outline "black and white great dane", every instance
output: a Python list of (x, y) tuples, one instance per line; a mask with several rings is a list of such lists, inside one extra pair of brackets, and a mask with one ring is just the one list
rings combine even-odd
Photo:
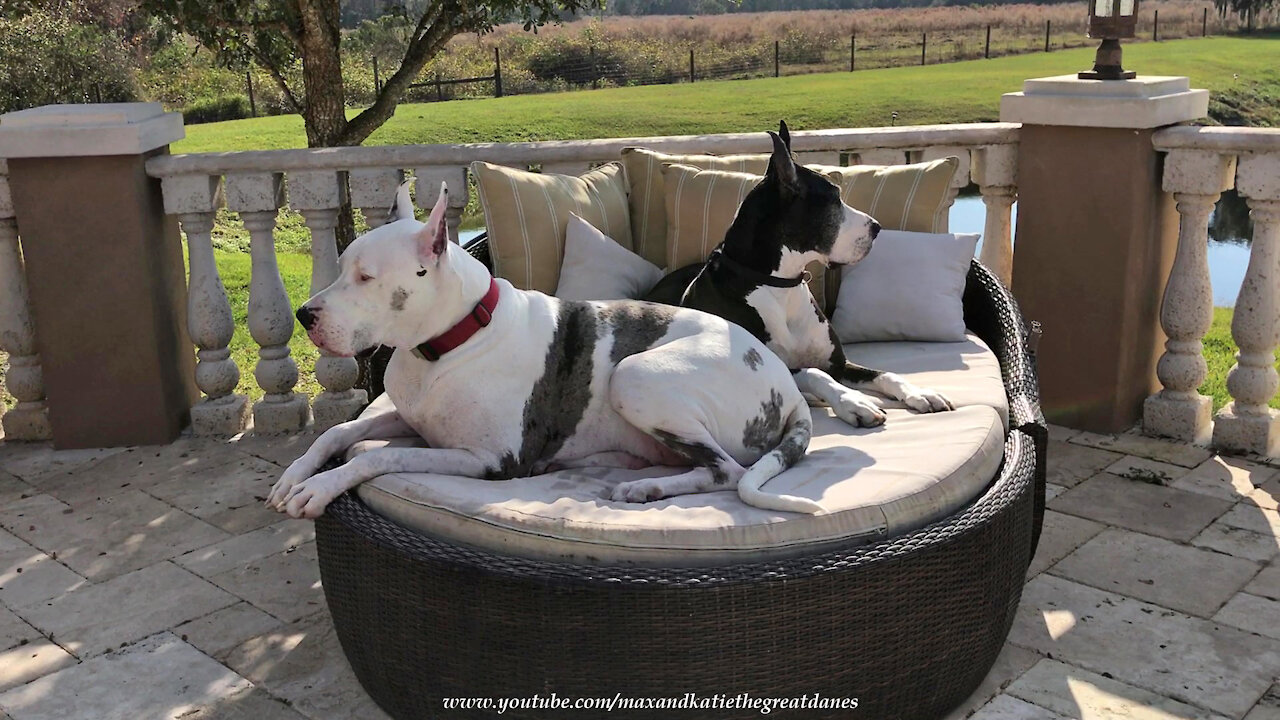
[(839, 188), (824, 176), (793, 161), (787, 125), (783, 122), (778, 133), (768, 132), (774, 144), (771, 160), (763, 180), (746, 195), (724, 239), (705, 262), (687, 266), (668, 275), (648, 294), (648, 300), (702, 310), (730, 320), (767, 344), (795, 374), (796, 383), (803, 393), (831, 407), (836, 416), (854, 426), (882, 425), (886, 414), (872, 397), (858, 391), (865, 388), (903, 402), (914, 411), (927, 413), (953, 409), (951, 404), (941, 393), (917, 387), (896, 374), (859, 366), (846, 359), (841, 343), (809, 289), (805, 267), (813, 263), (853, 264), (865, 258), (881, 228), (874, 219), (843, 202)]
[[(317, 517), (336, 496), (368, 479), (390, 472), (423, 472), (499, 480), (577, 466), (616, 467), (693, 466), (687, 473), (623, 482), (611, 494), (615, 501), (642, 502), (674, 495), (735, 488), (748, 505), (787, 511), (816, 512), (822, 509), (809, 499), (764, 493), (760, 486), (804, 456), (812, 431), (810, 412), (787, 367), (752, 334), (714, 314), (644, 302), (567, 302), (539, 293), (518, 290), (445, 238), (445, 186), (425, 225), (414, 219), (407, 184), (398, 192), (395, 220), (358, 238), (342, 255), (338, 279), (296, 311), (299, 320), (319, 349), (346, 357), (377, 344), (396, 348), (386, 371), (386, 392), (395, 408), (339, 425), (323, 433), (276, 483), (266, 503), (295, 517)], [(315, 474), (330, 459), (361, 439), (412, 436), (425, 438), (428, 448), (382, 448), (367, 452), (334, 469)]]

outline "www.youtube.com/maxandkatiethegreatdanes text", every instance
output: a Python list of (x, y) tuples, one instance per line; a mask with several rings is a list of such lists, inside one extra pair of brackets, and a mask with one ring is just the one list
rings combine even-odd
[(745, 692), (735, 695), (712, 694), (706, 695), (690, 692), (679, 696), (655, 697), (630, 697), (619, 694), (609, 697), (564, 697), (554, 693), (524, 697), (487, 697), (443, 698), (444, 710), (482, 709), (492, 711), (499, 715), (513, 709), (558, 710), (603, 710), (607, 712), (641, 709), (696, 710), (731, 709), (754, 709), (764, 716), (775, 710), (810, 709), (819, 710), (858, 709), (859, 698), (845, 697), (824, 697), (817, 693), (791, 697), (757, 697)]

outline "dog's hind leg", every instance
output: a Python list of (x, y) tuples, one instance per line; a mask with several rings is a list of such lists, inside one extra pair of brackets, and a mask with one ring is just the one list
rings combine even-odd
[(533, 474), (538, 474), (571, 468), (609, 468), (640, 469), (653, 466), (654, 463), (630, 453), (618, 451), (598, 453), (582, 458), (559, 460), (535, 463), (532, 470)]
[[(695, 466), (695, 470), (674, 476), (647, 478), (621, 483), (613, 491), (611, 499), (628, 502), (645, 502), (677, 495), (736, 488), (738, 481), (746, 471), (716, 441), (704, 426), (684, 417), (663, 421), (665, 427), (645, 429), (648, 434)], [(637, 416), (636, 420), (645, 420)]]

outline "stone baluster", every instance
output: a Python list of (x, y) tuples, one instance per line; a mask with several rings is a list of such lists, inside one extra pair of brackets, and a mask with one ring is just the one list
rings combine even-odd
[(1163, 190), (1174, 194), (1180, 218), (1178, 247), (1161, 305), (1161, 324), (1167, 336), (1165, 352), (1158, 361), (1157, 372), (1163, 389), (1144, 401), (1143, 432), (1203, 444), (1210, 440), (1212, 429), (1212, 399), (1197, 392), (1209, 372), (1203, 354), (1202, 339), (1211, 326), (1213, 316), (1212, 293), (1207, 255), (1209, 217), (1222, 191), (1231, 187), (1236, 167), (1235, 156), (1200, 150), (1172, 150), (1166, 157), (1163, 174)]
[(935, 228), (935, 232), (948, 232), (949, 224), (949, 213), (960, 191), (969, 185), (971, 170), (971, 154), (968, 148), (956, 146), (931, 146), (913, 154), (912, 162), (926, 162), (954, 156), (960, 161), (950, 184), (944, 206), (939, 217), (939, 223)]
[(2, 423), (5, 439), (27, 441), (46, 440), (52, 437), (39, 354), (37, 349), (34, 324), (31, 317), (25, 270), (18, 239), (15, 215), (11, 199), (4, 160), (0, 160), (0, 349), (8, 354), (9, 368), (4, 378), (9, 392), (19, 402), (3, 415)]
[(394, 203), (397, 189), (404, 179), (403, 170), (392, 168), (361, 168), (348, 171), (351, 205), (360, 209), (370, 229), (379, 227), (387, 222), (390, 209)]
[(231, 356), (229, 347), (234, 331), (233, 314), (213, 256), (211, 234), (217, 209), (222, 203), (221, 180), (216, 176), (195, 175), (167, 177), (161, 183), (166, 214), (176, 215), (187, 238), (189, 270), (187, 301), (187, 327), (190, 338), (197, 347), (196, 385), (206, 396), (190, 409), (193, 434), (204, 436), (229, 436), (240, 432), (247, 426), (249, 411), (247, 395), (233, 393), (240, 381), (240, 371)]
[(253, 408), (255, 432), (267, 434), (298, 431), (306, 425), (310, 415), (307, 397), (293, 391), (298, 379), (298, 369), (290, 353), (289, 343), (294, 327), (293, 310), (278, 269), (273, 232), (283, 197), (282, 175), (278, 173), (235, 173), (226, 176), (227, 207), (238, 212), (250, 234), (252, 265), (248, 311), (248, 324), (251, 335), (260, 346), (259, 359), (253, 374), (266, 395)]
[[(329, 286), (337, 278), (339, 266), (335, 232), (340, 208), (345, 199), (344, 178), (335, 170), (293, 172), (288, 175), (289, 206), (300, 213), (311, 233), (312, 274), (309, 294), (314, 295)], [(314, 426), (318, 432), (353, 418), (368, 401), (365, 390), (353, 389), (358, 379), (358, 368), (355, 358), (338, 357), (322, 350), (315, 367), (316, 379), (324, 389), (313, 401)]]
[(984, 147), (973, 154), (973, 179), (978, 185), (986, 209), (984, 231), (979, 259), (1007, 285), (1012, 286), (1013, 253), (1012, 230), (1012, 206), (1016, 199), (1017, 189), (1017, 145), (1010, 144)]
[(446, 208), (446, 224), (450, 240), (456, 244), (459, 239), (458, 232), (462, 216), (468, 202), (469, 190), (467, 171), (465, 167), (436, 166), (415, 169), (416, 183), (416, 204), (429, 211), (438, 198), (441, 181), (448, 184), (449, 196)]
[(1239, 349), (1236, 366), (1228, 374), (1227, 389), (1233, 399), (1217, 414), (1212, 441), (1219, 448), (1280, 456), (1280, 412), (1267, 407), (1280, 385), (1275, 366), (1275, 349), (1280, 343), (1280, 152), (1242, 154), (1238, 161), (1237, 190), (1248, 200), (1254, 225), (1250, 259), (1236, 304), (1232, 324), (1232, 335)]

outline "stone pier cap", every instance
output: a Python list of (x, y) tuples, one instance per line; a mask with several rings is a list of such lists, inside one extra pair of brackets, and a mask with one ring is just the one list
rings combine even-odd
[(181, 139), (185, 136), (181, 112), (165, 112), (160, 103), (112, 103), (108, 104), (75, 105), (69, 104), (44, 106), (0, 115), (0, 158), (30, 158), (141, 155)]
[(1172, 125), (1208, 115), (1209, 90), (1191, 88), (1188, 77), (1141, 76), (1128, 80), (1082, 80), (1073, 75), (1058, 76), (1025, 80), (1023, 91), (1002, 95), (1000, 121), (1037, 125), (1083, 127), (1147, 129)]

